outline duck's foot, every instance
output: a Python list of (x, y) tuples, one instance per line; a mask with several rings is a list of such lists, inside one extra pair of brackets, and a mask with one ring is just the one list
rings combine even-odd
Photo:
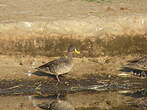
[(56, 77), (56, 78), (59, 83), (60, 81), (60, 80), (57, 74)]
[(60, 80), (57, 74), (56, 76), (57, 81), (56, 85), (58, 85), (60, 82)]

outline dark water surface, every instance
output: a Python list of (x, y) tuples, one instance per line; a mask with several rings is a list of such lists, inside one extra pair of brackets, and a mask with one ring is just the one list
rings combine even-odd
[(141, 90), (133, 90), (105, 91), (101, 92), (97, 91), (88, 91), (78, 92), (66, 94), (59, 94), (61, 93), (56, 94), (44, 95), (42, 94), (27, 96), (18, 95), (20, 96), (15, 95), (11, 96), (0, 96), (0, 110), (44, 110), (42, 109), (49, 110), (53, 110), (51, 109), (55, 108), (55, 110), (147, 110), (147, 90), (143, 89)]
[(41, 79), (31, 80), (10, 80), (12, 81), (2, 80), (0, 82), (0, 110), (44, 110), (42, 109), (49, 110), (147, 110), (147, 83), (146, 78), (131, 78), (133, 77), (127, 78), (123, 78), (115, 76), (112, 76), (108, 78), (108, 76), (90, 76), (90, 77), (83, 79), (79, 80), (62, 78), (62, 82), (57, 85), (56, 86), (57, 81), (55, 80), (45, 80)]

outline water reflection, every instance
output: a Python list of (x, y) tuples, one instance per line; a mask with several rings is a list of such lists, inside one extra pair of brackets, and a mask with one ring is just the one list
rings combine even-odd
[(138, 98), (147, 97), (147, 90), (146, 89), (142, 89), (140, 90), (136, 90), (122, 94), (124, 95), (134, 97), (134, 98)]
[(66, 101), (58, 99), (59, 100), (56, 100), (50, 103), (44, 103), (37, 105), (41, 108), (47, 110), (75, 110), (73, 106), (73, 105)]
[(129, 104), (129, 105), (134, 107), (139, 108), (142, 110), (146, 110), (147, 108), (147, 90), (145, 89), (140, 89), (142, 90), (138, 90), (131, 92), (125, 93), (122, 95), (134, 97), (135, 99), (135, 100), (127, 104)]
[[(68, 101), (65, 99), (63, 98), (65, 98), (62, 94), (62, 97), (59, 93), (56, 97), (56, 95), (46, 96), (35, 96), (32, 98), (31, 99), (33, 103), (34, 106), (38, 106), (40, 108), (47, 110), (75, 110), (74, 106)], [(48, 101), (43, 102), (39, 104), (36, 104), (34, 101), (35, 98), (36, 100), (39, 99), (48, 99)]]
[[(124, 91), (111, 91), (99, 92), (95, 91), (79, 92), (70, 94), (58, 95), (49, 95), (43, 96), (45, 95), (27, 96), (0, 96), (0, 110), (54, 110), (52, 109), (57, 110), (147, 110), (147, 100), (146, 98), (147, 94), (146, 90), (139, 90), (135, 91), (128, 91), (124, 93)], [(136, 98), (136, 94), (138, 95)]]

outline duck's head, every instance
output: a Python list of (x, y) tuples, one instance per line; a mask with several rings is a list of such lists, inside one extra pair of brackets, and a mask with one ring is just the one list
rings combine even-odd
[(76, 49), (76, 47), (72, 45), (70, 45), (68, 49), (68, 52), (73, 52), (77, 54), (80, 54), (80, 51)]

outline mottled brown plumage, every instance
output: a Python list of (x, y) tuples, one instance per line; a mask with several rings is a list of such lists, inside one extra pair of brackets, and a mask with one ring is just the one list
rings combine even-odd
[(145, 56), (143, 57), (137, 58), (129, 61), (128, 67), (129, 66), (130, 66), (137, 69), (147, 70), (147, 56)]
[(62, 57), (60, 58), (49, 62), (34, 69), (38, 69), (37, 70), (45, 72), (50, 74), (55, 75), (59, 83), (59, 81), (60, 81), (58, 77), (60, 75), (67, 73), (72, 69), (73, 65), (73, 58), (72, 56), (73, 52), (79, 53), (81, 52), (78, 52), (74, 46), (69, 46), (68, 51), (67, 55), (68, 54), (66, 57)]

